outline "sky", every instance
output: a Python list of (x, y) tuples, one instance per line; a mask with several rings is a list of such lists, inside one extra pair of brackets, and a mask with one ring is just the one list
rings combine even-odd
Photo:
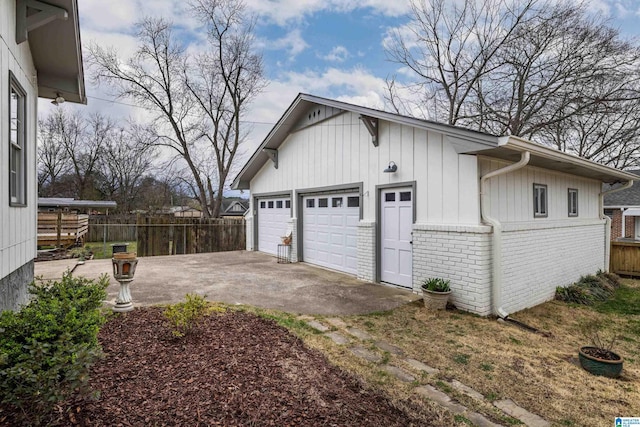
[[(256, 34), (258, 47), (262, 52), (268, 85), (251, 106), (247, 119), (250, 123), (251, 131), (245, 148), (248, 154), (255, 149), (299, 92), (303, 92), (377, 108), (383, 108), (384, 100), (385, 78), (399, 72), (399, 65), (389, 62), (384, 51), (383, 44), (391, 31), (402, 26), (408, 21), (409, 0), (245, 0), (247, 10), (257, 16)], [(135, 51), (136, 41), (133, 35), (135, 22), (145, 16), (162, 16), (172, 21), (187, 35), (198, 26), (186, 9), (186, 0), (78, 0), (82, 44), (93, 43), (116, 47), (124, 59)], [(595, 12), (610, 19), (611, 25), (619, 28), (625, 37), (640, 37), (640, 0), (589, 0), (589, 7)], [(88, 105), (82, 107), (86, 112), (101, 111), (115, 117), (141, 119), (148, 113), (144, 110), (126, 105), (131, 101), (121, 100), (116, 101), (107, 88), (92, 86), (89, 73), (85, 68)], [(40, 114), (46, 114), (52, 107), (49, 100), (40, 100)]]

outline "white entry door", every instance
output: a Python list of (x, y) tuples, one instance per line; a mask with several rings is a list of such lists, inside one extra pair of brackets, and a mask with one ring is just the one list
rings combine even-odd
[(412, 235), (413, 213), (413, 192), (411, 188), (383, 189), (380, 200), (381, 224), (381, 281), (405, 287), (412, 287)]
[(286, 197), (272, 198), (258, 199), (258, 251), (265, 252), (273, 255), (277, 255), (277, 245), (281, 243), (281, 237), (287, 233), (291, 216), (291, 205), (290, 198)]
[(304, 196), (303, 201), (303, 261), (310, 263), (353, 274), (357, 274), (357, 228), (360, 217), (360, 196), (356, 194), (328, 194), (313, 196)]

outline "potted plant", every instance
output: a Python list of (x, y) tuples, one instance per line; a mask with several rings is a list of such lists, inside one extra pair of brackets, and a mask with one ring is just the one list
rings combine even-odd
[(601, 323), (593, 321), (583, 327), (583, 331), (587, 337), (591, 340), (592, 345), (588, 346), (584, 346), (579, 349), (579, 357), (580, 365), (586, 370), (592, 374), (612, 378), (616, 378), (620, 376), (623, 366), (623, 358), (612, 350), (613, 347), (619, 336), (614, 336), (608, 340), (600, 335), (600, 331), (602, 327)]
[(433, 310), (442, 310), (446, 309), (448, 299), (451, 292), (450, 285), (450, 281), (442, 278), (427, 278), (422, 283), (423, 299), (426, 308)]

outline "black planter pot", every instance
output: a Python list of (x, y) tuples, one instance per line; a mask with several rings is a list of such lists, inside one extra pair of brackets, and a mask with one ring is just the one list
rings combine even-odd
[(615, 353), (610, 351), (608, 352), (616, 358), (616, 360), (607, 360), (598, 358), (587, 354), (584, 350), (595, 347), (584, 346), (579, 350), (579, 360), (582, 367), (589, 372), (595, 375), (603, 376), (611, 378), (616, 378), (620, 376), (623, 366), (623, 358)]

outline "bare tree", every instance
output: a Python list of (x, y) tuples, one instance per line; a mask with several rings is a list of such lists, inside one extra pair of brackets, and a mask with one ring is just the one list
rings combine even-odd
[(153, 163), (157, 156), (157, 151), (149, 140), (150, 136), (139, 127), (132, 124), (126, 128), (115, 129), (104, 145), (102, 158), (100, 164), (100, 179), (99, 186), (104, 195), (118, 203), (118, 210), (127, 213), (133, 210), (136, 206), (138, 197), (141, 191), (141, 183), (144, 176), (150, 173), (153, 167)]
[[(619, 33), (600, 18), (589, 15), (584, 4), (566, 1), (532, 0), (505, 0), (448, 2), (437, 0), (429, 2), (415, 0), (409, 36), (398, 30), (388, 50), (391, 59), (413, 71), (414, 78), (402, 84), (393, 79), (388, 82), (389, 99), (395, 108), (404, 108), (410, 112), (495, 134), (511, 134), (521, 136), (612, 165), (627, 167), (638, 161), (634, 149), (640, 136), (635, 116), (628, 110), (637, 106), (640, 93), (640, 50), (634, 42), (622, 40)], [(423, 108), (412, 108), (411, 98)]]
[(171, 149), (177, 157), (185, 163), (193, 179), (192, 184), (205, 217), (218, 215), (224, 187), (238, 147), (244, 135), (239, 123), (247, 106), (264, 85), (261, 57), (253, 51), (253, 21), (246, 18), (241, 0), (197, 0), (192, 3), (192, 9), (206, 31), (207, 39), (202, 54), (189, 57), (172, 32), (172, 25), (163, 19), (145, 18), (138, 25), (138, 49), (135, 55), (122, 63), (115, 48), (107, 49), (94, 44), (89, 47), (89, 57), (95, 82), (108, 84), (118, 96), (130, 98), (136, 103), (157, 113), (150, 129), (156, 132), (157, 144)]
[(70, 169), (70, 160), (66, 150), (61, 142), (60, 133), (65, 116), (63, 108), (59, 108), (45, 118), (39, 120), (38, 133), (38, 149), (37, 158), (38, 180), (39, 194), (42, 196), (57, 196), (57, 179), (61, 176), (65, 175)]
[(203, 124), (203, 135), (211, 144), (217, 169), (216, 184), (210, 179), (206, 182), (213, 202), (212, 213), (214, 217), (219, 217), (224, 188), (238, 149), (247, 133), (241, 130), (240, 122), (249, 104), (264, 87), (266, 82), (263, 76), (262, 57), (254, 50), (254, 21), (246, 17), (243, 2), (234, 0), (193, 0), (190, 5), (207, 31), (208, 50), (197, 57), (190, 74), (185, 74), (186, 84), (207, 120)]

